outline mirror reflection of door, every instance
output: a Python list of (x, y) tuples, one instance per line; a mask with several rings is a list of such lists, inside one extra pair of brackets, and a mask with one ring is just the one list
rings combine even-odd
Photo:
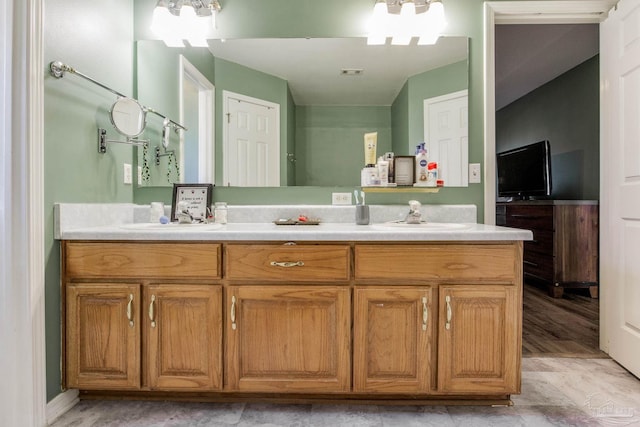
[(214, 126), (213, 122), (214, 112), (214, 85), (203, 75), (185, 58), (181, 55), (180, 60), (181, 75), (180, 80), (180, 122), (184, 124), (188, 130), (181, 133), (180, 150), (181, 156), (179, 156), (181, 176), (179, 182), (194, 183), (208, 183), (215, 184), (214, 177)]
[(223, 145), (223, 156), (224, 162), (223, 171), (225, 186), (248, 186), (255, 187), (280, 186), (280, 166), (279, 105), (266, 101), (230, 92), (224, 90), (223, 95), (224, 138)]
[(429, 161), (438, 161), (439, 179), (444, 179), (444, 186), (468, 186), (468, 180), (468, 93), (467, 89), (445, 95), (424, 100), (424, 107), (425, 139)]

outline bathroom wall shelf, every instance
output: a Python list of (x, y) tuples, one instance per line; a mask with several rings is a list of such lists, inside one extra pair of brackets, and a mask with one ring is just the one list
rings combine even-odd
[(435, 187), (430, 187), (426, 188), (422, 187), (362, 187), (362, 190), (366, 193), (438, 193), (441, 188)]

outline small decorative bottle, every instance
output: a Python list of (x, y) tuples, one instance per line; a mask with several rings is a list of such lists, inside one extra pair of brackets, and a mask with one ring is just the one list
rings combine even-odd
[(226, 224), (227, 222), (227, 216), (228, 210), (226, 202), (215, 202), (214, 209), (214, 221), (215, 223)]

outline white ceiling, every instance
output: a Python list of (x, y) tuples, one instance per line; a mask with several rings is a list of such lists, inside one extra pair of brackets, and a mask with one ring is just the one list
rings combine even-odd
[(539, 24), (537, 25), (496, 25), (495, 40), (496, 110), (498, 110), (599, 53), (599, 29), (597, 24)]
[[(209, 48), (214, 56), (287, 80), (296, 105), (391, 105), (409, 76), (467, 59), (468, 41), (467, 37), (441, 37), (435, 46), (418, 46), (414, 44), (407, 46), (366, 46), (366, 38), (309, 38), (209, 40)], [(344, 76), (339, 73), (343, 68), (364, 70), (359, 76)]]

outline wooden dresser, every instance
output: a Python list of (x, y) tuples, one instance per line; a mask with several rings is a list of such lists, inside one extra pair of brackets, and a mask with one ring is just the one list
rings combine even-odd
[(533, 231), (533, 240), (524, 242), (524, 273), (526, 278), (533, 279), (548, 284), (550, 296), (561, 297), (565, 288), (580, 287), (588, 287), (593, 298), (598, 297), (598, 203), (594, 201), (571, 200), (567, 201), (549, 200), (547, 201), (535, 201), (498, 203), (496, 209), (496, 225), (526, 229)]

